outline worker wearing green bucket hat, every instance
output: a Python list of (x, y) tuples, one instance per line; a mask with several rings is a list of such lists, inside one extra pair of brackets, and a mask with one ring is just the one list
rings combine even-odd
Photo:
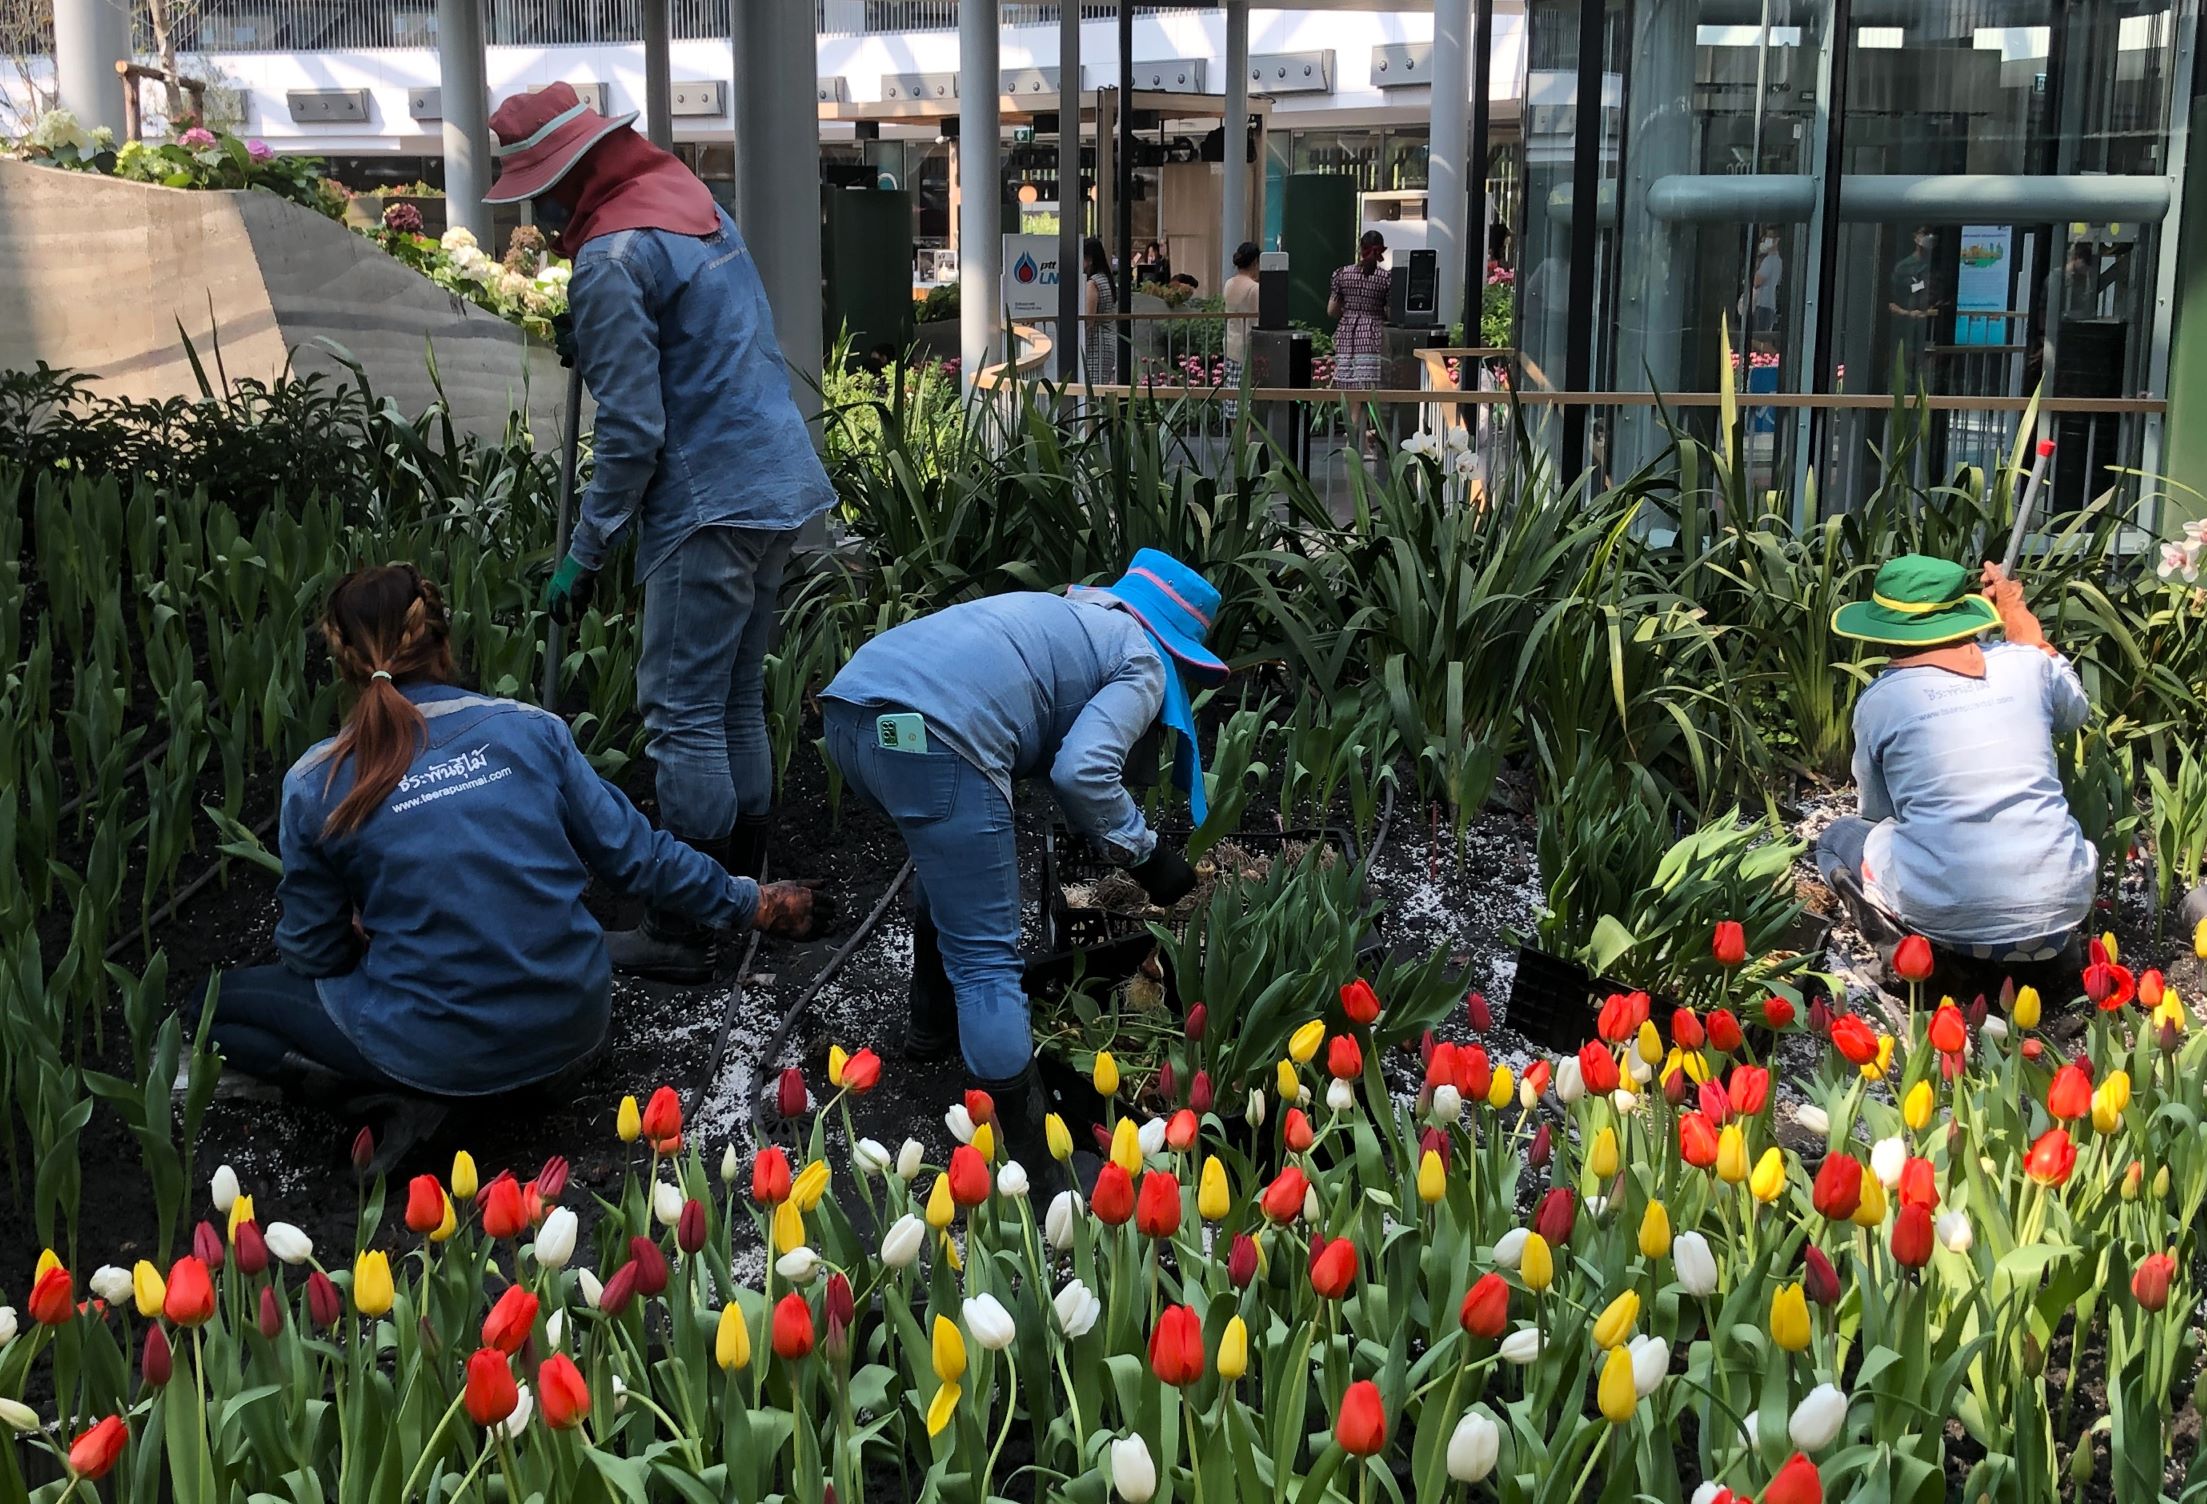
[[(2062, 954), (2091, 911), (2099, 862), (2066, 803), (2053, 741), (2085, 724), (2091, 710), (2075, 670), (2047, 640), (2016, 582), (1989, 562), (1978, 575), (1949, 560), (1907, 554), (1879, 568), (1867, 599), (1841, 606), (1831, 618), (1834, 633), (1888, 650), (1888, 664), (1858, 699), (1853, 721), (1860, 814), (1835, 821), (1819, 838), (1816, 861), (1827, 883), (1885, 920), (1975, 961), (2044, 961)], [(2005, 640), (1981, 645), (1979, 639), (1997, 628)]]

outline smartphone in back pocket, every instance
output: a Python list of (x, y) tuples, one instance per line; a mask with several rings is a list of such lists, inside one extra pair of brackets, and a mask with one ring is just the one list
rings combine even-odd
[(877, 748), (888, 751), (925, 754), (928, 748), (924, 718), (918, 713), (879, 714), (875, 724)]

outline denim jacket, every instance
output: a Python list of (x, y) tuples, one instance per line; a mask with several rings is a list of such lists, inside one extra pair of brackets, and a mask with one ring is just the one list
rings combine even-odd
[(717, 232), (698, 237), (657, 230), (626, 230), (590, 239), (575, 258), (569, 289), (579, 367), (597, 404), (593, 472), (572, 536), (570, 552), (586, 568), (601, 569), (617, 534), (634, 522), (637, 534), (636, 579), (645, 579), (677, 546), (703, 526), (729, 525), (768, 530), (794, 529), (831, 506), (834, 494), (790, 390), (764, 289), (744, 242), (724, 211)]
[(548, 1078), (596, 1047), (610, 1019), (610, 966), (600, 927), (583, 904), (593, 872), (618, 890), (722, 928), (747, 928), (756, 906), (756, 886), (653, 827), (620, 793), (591, 770), (563, 721), (546, 711), (446, 685), (416, 684), (403, 690), (426, 717), (429, 736), (391, 796), (354, 832), (325, 837), (325, 820), (354, 784), (349, 760), (330, 778), (328, 740), (308, 751), (284, 778), (280, 813), (279, 954), (290, 971), (313, 980), (332, 1021), (369, 1060), (409, 1087), (446, 1096), (486, 1095)]

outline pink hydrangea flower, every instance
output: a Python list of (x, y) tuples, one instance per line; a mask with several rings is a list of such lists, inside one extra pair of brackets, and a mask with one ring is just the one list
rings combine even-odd
[(247, 154), (253, 161), (267, 161), (275, 155), (274, 149), (262, 140), (255, 138), (247, 141)]
[(178, 139), (178, 144), (191, 149), (197, 149), (214, 146), (216, 142), (215, 134), (205, 128), (195, 126), (185, 131)]

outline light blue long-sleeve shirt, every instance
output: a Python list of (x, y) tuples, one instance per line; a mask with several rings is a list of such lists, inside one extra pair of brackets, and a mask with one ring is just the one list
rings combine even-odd
[(1861, 695), (1855, 713), (1855, 773), (1863, 818), (1876, 822), (1865, 847), (1866, 883), (1873, 898), (1927, 938), (1956, 945), (2001, 945), (2073, 930), (2088, 918), (2096, 891), (2098, 858), (2068, 809), (2052, 741), (2084, 724), (2091, 711), (2081, 683), (2067, 661), (2025, 644), (1997, 643), (1984, 648), (1985, 677), (1976, 679), (1926, 666), (1886, 670)]
[(835, 497), (791, 392), (762, 283), (741, 236), (723, 211), (717, 231), (700, 237), (659, 230), (627, 230), (592, 238), (577, 253), (568, 291), (579, 367), (597, 405), (593, 442), (594, 469), (573, 531), (569, 553), (586, 568), (601, 569), (618, 533), (633, 525), (637, 535), (636, 578), (642, 581), (683, 541), (703, 526), (730, 525), (769, 530), (791, 530), (828, 509)]
[(893, 706), (923, 715), (929, 738), (962, 756), (1010, 798), (1012, 781), (1044, 774), (1069, 823), (1121, 863), (1147, 859), (1157, 842), (1122, 781), (1128, 753), (1156, 720), (1164, 702), (1166, 664), (1141, 623), (1121, 609), (1028, 591), (960, 604), (899, 626), (866, 642), (823, 692), (826, 697), (864, 706)]

